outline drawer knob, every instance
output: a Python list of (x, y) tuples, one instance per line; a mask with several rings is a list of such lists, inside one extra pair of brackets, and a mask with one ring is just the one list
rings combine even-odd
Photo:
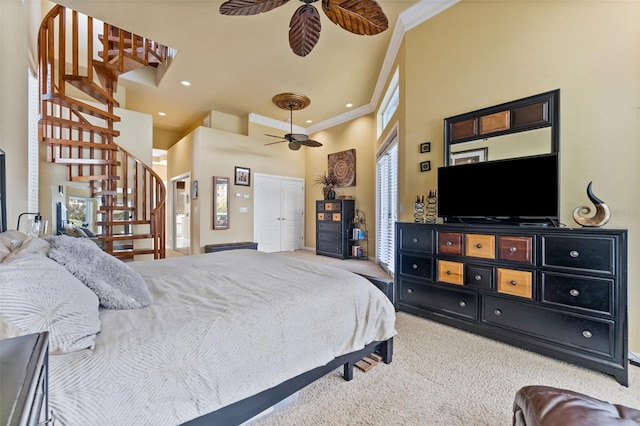
[(580, 253), (576, 250), (571, 250), (569, 253), (570, 257), (575, 258), (579, 257)]
[(476, 248), (481, 249), (482, 248), (482, 244), (478, 243), (477, 245), (476, 243)]
[(592, 332), (591, 332), (588, 330), (584, 330), (582, 333), (582, 335), (586, 338), (591, 338), (593, 336)]
[(414, 243), (418, 243), (419, 239), (418, 241), (418, 238), (413, 238), (412, 241)]
[(510, 283), (512, 286), (516, 286), (517, 284), (518, 283), (514, 280), (510, 281)]
[(414, 263), (413, 265), (412, 263), (412, 267), (414, 270), (418, 269), (418, 265)]
[(450, 275), (453, 273), (449, 270), (447, 270), (446, 273), (446, 275)]
[(413, 293), (413, 291), (410, 287), (408, 290), (407, 288), (407, 293), (409, 294)]
[(445, 245), (447, 246), (451, 246), (454, 244), (450, 241), (446, 241)]
[(479, 274), (478, 274), (474, 276), (474, 278), (476, 281), (480, 281), (482, 280), (482, 276)]
[(517, 247), (512, 246), (512, 247), (509, 248), (509, 250), (511, 253), (515, 253), (517, 251)]
[(579, 296), (580, 292), (576, 289), (571, 289), (569, 293), (570, 293), (570, 295), (575, 297)]
[(499, 309), (495, 309), (494, 312), (495, 315), (498, 316), (502, 315), (502, 311)]
[(466, 306), (466, 302), (464, 301), (460, 301), (459, 304), (460, 307), (464, 307)]

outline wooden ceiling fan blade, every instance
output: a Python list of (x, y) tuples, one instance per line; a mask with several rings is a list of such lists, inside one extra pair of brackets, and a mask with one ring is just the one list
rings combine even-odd
[(288, 134), (284, 136), (286, 137), (285, 138), (289, 140), (289, 138), (290, 138), (296, 141), (300, 142), (308, 140), (308, 136), (304, 134)]
[(278, 141), (264, 144), (264, 146), (266, 146), (280, 143), (285, 142), (287, 142), (287, 140), (280, 140), (282, 141)]
[(317, 43), (319, 39), (321, 28), (320, 16), (316, 8), (308, 4), (305, 4), (297, 9), (290, 22), (289, 39), (290, 47), (295, 54), (303, 57), (309, 54)]
[(355, 34), (364, 35), (374, 35), (385, 31), (388, 27), (388, 20), (382, 9), (375, 0), (322, 0), (322, 8), (327, 17), (334, 23), (346, 30)]
[(300, 141), (298, 142), (301, 144), (310, 147), (321, 147), (322, 145), (323, 144), (319, 142), (314, 140), (306, 139), (308, 140)]
[(286, 4), (289, 0), (228, 0), (220, 5), (219, 12), (224, 15), (237, 16), (242, 16), (253, 15), (269, 11), (282, 5)]
[(280, 139), (286, 139), (286, 137), (274, 135), (268, 134), (264, 134), (265, 136), (274, 137)]

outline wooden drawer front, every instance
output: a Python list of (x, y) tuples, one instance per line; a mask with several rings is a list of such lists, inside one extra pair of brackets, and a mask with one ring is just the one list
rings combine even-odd
[(457, 233), (437, 232), (438, 244), (438, 253), (443, 254), (462, 255), (462, 233)]
[(476, 293), (419, 284), (401, 280), (399, 292), (399, 298), (401, 302), (419, 306), (423, 306), (438, 311), (445, 312), (449, 314), (474, 320), (478, 320), (478, 296)]
[(400, 227), (400, 249), (421, 251), (427, 253), (433, 253), (433, 232), (429, 229), (405, 228)]
[(508, 130), (510, 127), (510, 111), (508, 110), (480, 117), (480, 134), (490, 133), (504, 130)]
[(334, 221), (340, 222), (341, 220), (341, 213), (333, 213), (331, 216), (331, 220)]
[(438, 260), (438, 281), (444, 282), (457, 285), (463, 285), (463, 263), (440, 260)]
[(321, 222), (319, 223), (318, 224), (318, 232), (338, 232), (338, 233), (342, 232), (342, 224), (340, 223), (326, 222)]
[(339, 211), (340, 209), (340, 203), (334, 203), (330, 202), (328, 203), (324, 203), (324, 210), (327, 211)]
[(338, 254), (342, 254), (342, 244), (339, 242), (337, 242), (319, 241), (317, 244), (317, 250), (325, 252)]
[(476, 118), (463, 121), (452, 123), (450, 129), (450, 139), (453, 141), (470, 137), (476, 136), (478, 135), (477, 122)]
[(613, 357), (613, 347), (614, 325), (612, 321), (587, 318), (577, 315), (573, 315), (554, 310), (537, 307), (533, 305), (500, 299), (487, 296), (484, 300), (482, 311), (482, 322), (494, 325), (550, 340), (559, 345), (579, 347), (609, 357)]
[(603, 279), (551, 273), (543, 272), (541, 279), (541, 291), (543, 303), (562, 305), (586, 310), (590, 312), (596, 312), (613, 315), (614, 291), (614, 281), (609, 279)]
[(497, 273), (497, 288), (498, 292), (515, 296), (530, 298), (533, 296), (532, 289), (532, 272), (526, 271), (519, 271), (508, 269), (498, 268)]
[(532, 237), (526, 236), (498, 236), (498, 259), (512, 261), (521, 262), (531, 264), (533, 263)]
[(319, 232), (318, 235), (318, 239), (319, 241), (332, 242), (337, 244), (341, 244), (342, 240), (342, 235), (338, 233), (330, 232)]
[(321, 221), (325, 220), (326, 216), (326, 214), (322, 212), (318, 212), (320, 213), (317, 213), (317, 220)]
[(400, 270), (401, 274), (405, 274), (432, 280), (433, 264), (433, 260), (430, 258), (400, 254)]
[(549, 101), (545, 101), (514, 109), (513, 111), (512, 118), (513, 124), (515, 128), (528, 126), (545, 123), (549, 123)]
[(466, 255), (469, 256), (490, 259), (495, 259), (495, 236), (491, 235), (475, 234), (466, 234)]
[(470, 286), (487, 290), (493, 290), (493, 269), (489, 267), (483, 267), (471, 265), (465, 265), (465, 276), (464, 285)]
[(615, 242), (614, 238), (600, 237), (569, 237), (543, 236), (543, 265), (548, 266), (561, 267), (604, 272), (615, 274), (614, 266)]

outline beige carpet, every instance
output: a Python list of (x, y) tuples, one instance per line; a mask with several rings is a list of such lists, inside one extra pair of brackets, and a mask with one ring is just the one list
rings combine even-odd
[[(339, 369), (302, 390), (297, 402), (270, 416), (252, 424), (261, 426), (284, 425), (483, 425), (489, 426), (510, 425), (513, 398), (517, 390), (524, 385), (539, 384), (571, 389), (598, 398), (640, 409), (640, 368), (630, 365), (630, 387), (623, 387), (611, 376), (589, 370), (404, 313), (397, 313), (394, 359), (390, 365), (379, 364), (365, 373), (356, 369), (352, 382), (344, 382)], [(310, 260), (327, 261), (312, 253), (289, 253), (284, 255), (310, 256)], [(357, 267), (346, 261), (337, 261), (347, 269)], [(368, 261), (356, 268), (365, 267)]]

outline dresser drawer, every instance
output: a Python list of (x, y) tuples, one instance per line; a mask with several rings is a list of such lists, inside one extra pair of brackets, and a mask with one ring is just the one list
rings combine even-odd
[(577, 347), (608, 357), (614, 357), (613, 349), (614, 323), (610, 321), (593, 319), (549, 309), (545, 309), (528, 304), (505, 300), (487, 296), (484, 300), (482, 308), (482, 322), (549, 340), (556, 344)]
[(615, 239), (604, 237), (573, 237), (544, 235), (542, 238), (543, 250), (543, 266), (559, 267), (604, 272), (614, 274)]
[(400, 245), (399, 249), (404, 250), (413, 250), (428, 253), (433, 253), (433, 233), (431, 229), (416, 227), (407, 228), (401, 227), (399, 229), (399, 239)]
[[(318, 222), (317, 227), (319, 233), (322, 232), (332, 232), (341, 233), (342, 231), (342, 224), (340, 223), (326, 222), (327, 221), (323, 222)], [(328, 218), (327, 216), (327, 220), (329, 220)]]
[(489, 267), (484, 267), (472, 265), (465, 265), (464, 285), (470, 286), (487, 290), (493, 290), (493, 268)]
[(489, 259), (495, 259), (495, 235), (473, 234), (466, 234), (466, 247), (465, 252), (467, 256)]
[(433, 265), (433, 258), (408, 255), (400, 253), (400, 273), (413, 276), (424, 278), (431, 280), (432, 279)]
[(438, 281), (445, 282), (451, 284), (459, 285), (463, 285), (463, 276), (464, 278), (463, 270), (464, 266), (463, 263), (439, 260), (437, 262), (438, 265), (437, 270)]
[(399, 293), (399, 301), (421, 307), (427, 307), (432, 310), (443, 312), (460, 317), (474, 320), (478, 320), (478, 296), (476, 293), (455, 289), (449, 289), (433, 286), (420, 284), (402, 280), (400, 284)]
[(529, 264), (533, 263), (533, 250), (532, 237), (528, 236), (498, 236), (498, 259), (503, 260), (527, 263)]
[(521, 271), (502, 268), (497, 268), (497, 290), (498, 292), (515, 296), (529, 298), (533, 298), (533, 274), (529, 271)]
[(541, 276), (541, 288), (542, 302), (547, 304), (567, 306), (588, 311), (611, 315), (613, 314), (614, 292), (614, 281), (609, 279), (603, 279), (553, 273), (543, 272)]
[(463, 254), (462, 246), (462, 242), (463, 234), (459, 233), (437, 232), (438, 244), (438, 253), (442, 254), (461, 255)]
[(317, 244), (317, 250), (320, 251), (330, 253), (338, 254), (342, 254), (343, 250), (341, 242), (336, 242), (318, 241)]
[(338, 244), (342, 242), (342, 235), (338, 233), (332, 232), (319, 232), (317, 237), (319, 241), (331, 242), (338, 243)]

